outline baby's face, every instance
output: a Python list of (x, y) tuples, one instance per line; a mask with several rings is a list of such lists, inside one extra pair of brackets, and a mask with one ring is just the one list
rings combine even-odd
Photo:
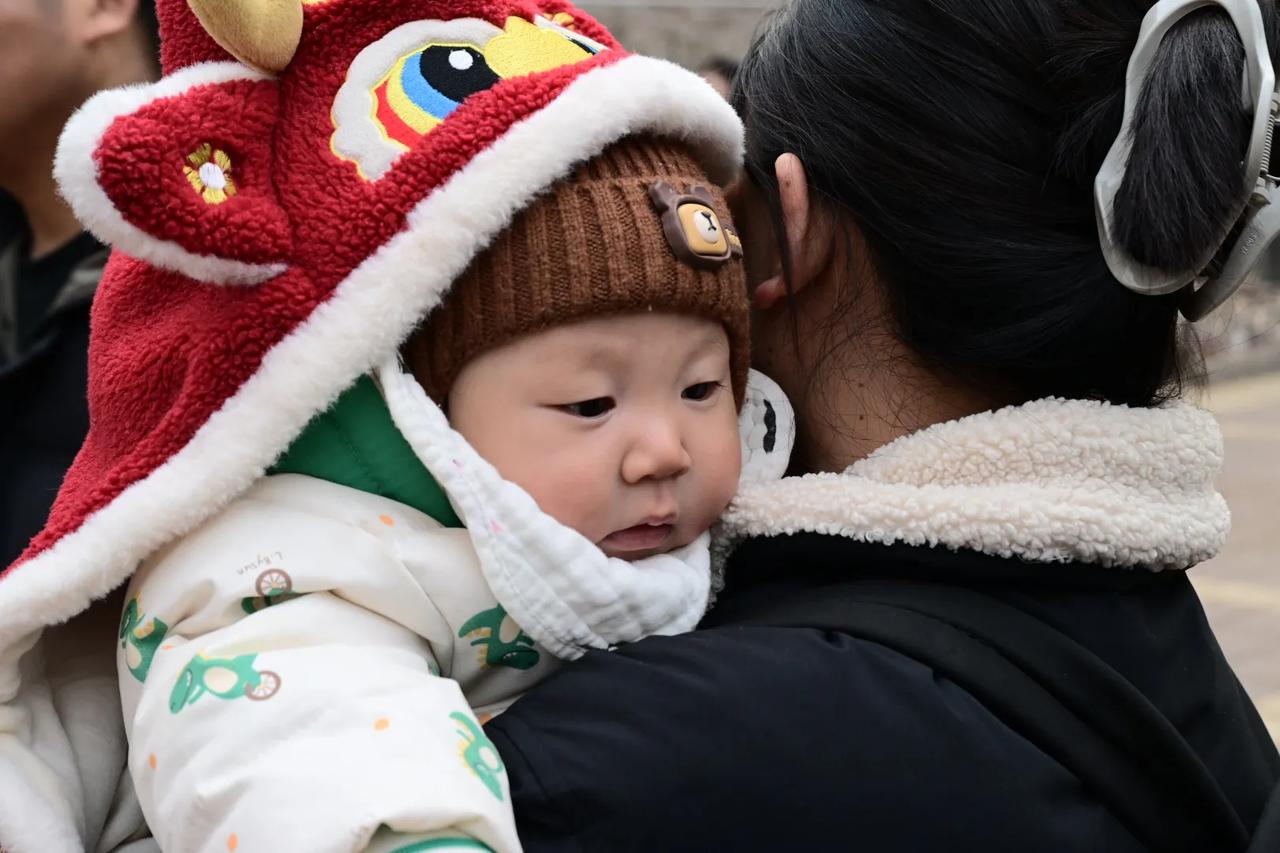
[(721, 325), (689, 317), (663, 314), (640, 314), (589, 320), (531, 335), (479, 356), (464, 366), (448, 395), (450, 423), (504, 476), (528, 491), (546, 513), (591, 539), (609, 556), (635, 560), (690, 543), (713, 523), (736, 491), (741, 464), (736, 409), (732, 391), (728, 339)]

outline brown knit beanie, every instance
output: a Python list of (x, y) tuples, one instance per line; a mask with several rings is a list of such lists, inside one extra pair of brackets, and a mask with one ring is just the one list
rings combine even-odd
[(478, 355), (527, 334), (594, 317), (653, 311), (692, 315), (723, 323), (729, 339), (734, 399), (742, 401), (749, 360), (748, 302), (740, 246), (722, 194), (710, 181), (685, 146), (663, 139), (638, 137), (614, 144), (523, 210), (487, 250), (478, 255), (407, 344), (406, 354), (416, 377), (431, 398), (442, 404), (463, 365)]

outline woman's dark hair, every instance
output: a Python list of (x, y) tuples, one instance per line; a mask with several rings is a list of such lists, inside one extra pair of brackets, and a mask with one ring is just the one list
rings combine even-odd
[[(1025, 399), (1060, 395), (1146, 407), (1177, 395), (1199, 361), (1179, 331), (1176, 296), (1137, 296), (1113, 279), (1101, 254), (1092, 197), (1093, 179), (1121, 127), (1126, 66), (1151, 0), (796, 0), (764, 25), (737, 73), (734, 102), (747, 123), (747, 171), (777, 203), (772, 164), (785, 151), (799, 155), (815, 195), (856, 222), (889, 296), (901, 337), (915, 353), (951, 375), (1008, 388)], [(1251, 120), (1240, 104), (1244, 53), (1239, 36), (1223, 10), (1210, 7), (1184, 18), (1166, 37), (1146, 82), (1134, 124), (1132, 158), (1114, 210), (1118, 243), (1145, 265), (1184, 270), (1216, 245), (1245, 202), (1243, 165)], [(1274, 55), (1276, 17), (1272, 0), (1259, 0)]]

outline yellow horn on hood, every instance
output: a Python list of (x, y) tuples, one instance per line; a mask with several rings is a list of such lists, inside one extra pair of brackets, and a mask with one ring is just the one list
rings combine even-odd
[(302, 0), (188, 0), (189, 5), (202, 26), (219, 45), (242, 63), (271, 74), (278, 73), (288, 66), (300, 42), (303, 19)]

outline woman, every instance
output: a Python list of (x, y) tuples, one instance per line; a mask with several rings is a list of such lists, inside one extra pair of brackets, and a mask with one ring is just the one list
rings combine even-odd
[[(1184, 570), (1217, 552), (1228, 528), (1226, 508), (1211, 486), (1221, 459), (1221, 437), (1208, 414), (1176, 401), (1198, 365), (1177, 318), (1182, 295), (1148, 296), (1122, 285), (1102, 255), (1092, 195), (1094, 180), (1121, 128), (1127, 64), (1150, 4), (1144, 0), (797, 0), (762, 29), (736, 80), (735, 99), (746, 120), (750, 199), (739, 216), (755, 277), (756, 363), (793, 398), (800, 428), (793, 473), (814, 475), (746, 489), (725, 524), (737, 544), (705, 630), (590, 655), (488, 726), (505, 761), (527, 850), (1243, 850), (1280, 775), (1280, 758), (1215, 641)], [(1220, 8), (1189, 13), (1162, 40), (1129, 126), (1133, 146), (1106, 236), (1133, 264), (1175, 273), (1218, 253), (1244, 202), (1240, 164), (1250, 140), (1251, 110), (1241, 110), (1242, 38)], [(960, 675), (983, 650), (947, 619), (951, 605), (979, 600), (975, 630), (1014, 625), (995, 646), (1005, 662), (1068, 649), (1081, 674), (1040, 667), (1056, 695), (1027, 711), (1034, 686), (1016, 673), (984, 693)], [(840, 630), (842, 600), (861, 613), (868, 593), (943, 637), (942, 658), (872, 639), (865, 629)], [(1122, 716), (1099, 697), (1119, 697), (1145, 724), (1097, 732)], [(1261, 4), (1273, 62), (1277, 48), (1275, 9)], [(1081, 727), (1076, 736), (1047, 721), (1053, 715)]]

